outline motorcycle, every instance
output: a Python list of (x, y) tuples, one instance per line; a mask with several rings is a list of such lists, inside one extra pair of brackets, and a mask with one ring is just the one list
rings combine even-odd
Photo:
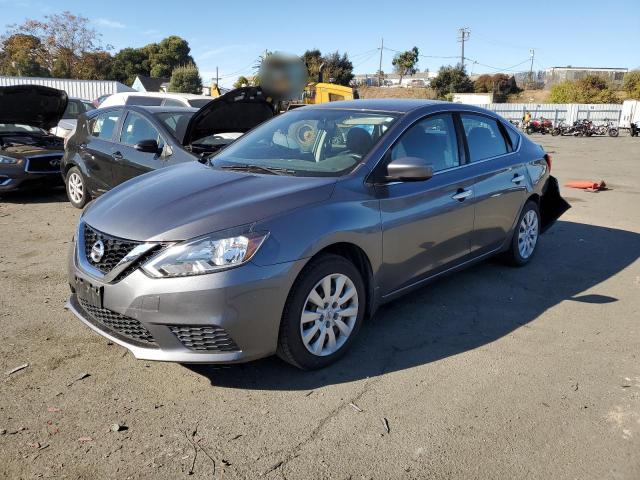
[(614, 127), (613, 122), (605, 118), (605, 123), (594, 127), (594, 134), (603, 136), (607, 135), (611, 137), (616, 137), (620, 134), (618, 128)]
[(526, 127), (525, 131), (527, 134), (538, 133), (544, 134), (552, 132), (553, 126), (551, 121), (543, 117), (539, 120), (532, 120)]
[(636, 137), (640, 135), (640, 122), (635, 122), (637, 123), (631, 123), (630, 126), (630, 133), (632, 137)]
[(570, 125), (565, 124), (564, 121), (560, 121), (557, 126), (555, 126), (551, 131), (551, 136), (555, 136), (562, 135), (560, 136), (573, 134), (575, 130), (575, 124), (570, 126)]

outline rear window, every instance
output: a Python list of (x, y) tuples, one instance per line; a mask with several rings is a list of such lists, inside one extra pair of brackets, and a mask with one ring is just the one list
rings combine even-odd
[(151, 106), (160, 106), (163, 100), (163, 97), (151, 97), (134, 95), (127, 97), (125, 104), (128, 105)]
[(461, 118), (467, 140), (471, 162), (474, 162), (498, 156), (507, 153), (507, 144), (500, 130), (496, 120), (482, 115), (468, 114), (462, 114)]
[(192, 99), (188, 100), (189, 105), (196, 108), (201, 108), (206, 105), (211, 101), (214, 99), (212, 98), (207, 98), (203, 99)]

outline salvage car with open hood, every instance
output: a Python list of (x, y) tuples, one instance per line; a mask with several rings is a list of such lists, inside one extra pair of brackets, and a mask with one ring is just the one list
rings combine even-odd
[(67, 106), (68, 98), (64, 91), (37, 85), (17, 85), (19, 86), (0, 87), (0, 193), (31, 186), (49, 185), (59, 183), (60, 162), (63, 155), (63, 140), (47, 132), (58, 124)]
[(209, 157), (249, 130), (276, 115), (273, 105), (260, 88), (246, 87), (237, 89), (216, 98), (200, 109), (184, 107), (124, 105), (98, 109), (80, 116), (75, 132), (67, 138), (65, 152), (61, 168), (69, 200), (74, 206), (81, 208), (91, 199), (136, 176), (155, 170), (180, 163), (197, 161), (206, 162)]

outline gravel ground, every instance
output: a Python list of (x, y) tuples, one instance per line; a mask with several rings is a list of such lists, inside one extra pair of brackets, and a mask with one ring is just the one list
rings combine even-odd
[[(91, 332), (62, 307), (69, 293), (65, 275), (65, 256), (79, 213), (65, 201), (64, 192), (7, 195), (0, 200), (0, 475), (6, 478), (180, 478), (192, 474), (192, 478), (440, 478), (639, 479), (640, 471), (640, 140), (632, 138), (556, 138), (536, 137), (554, 156), (553, 171), (562, 183), (574, 179), (605, 179), (611, 190), (598, 193), (562, 189), (573, 208), (542, 239), (536, 258), (524, 269), (513, 269), (491, 261), (451, 276), (388, 305), (363, 327), (351, 353), (336, 365), (318, 372), (300, 372), (274, 358), (232, 367), (199, 367), (136, 361), (126, 350)], [(9, 375), (9, 371), (26, 363), (27, 367)], [(114, 423), (124, 427), (112, 432)]]

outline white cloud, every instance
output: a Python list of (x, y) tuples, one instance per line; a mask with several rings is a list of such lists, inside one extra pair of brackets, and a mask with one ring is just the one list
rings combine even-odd
[(127, 26), (120, 22), (104, 18), (97, 18), (94, 23), (100, 26), (101, 26), (109, 28), (122, 29), (127, 28), (125, 27)]

